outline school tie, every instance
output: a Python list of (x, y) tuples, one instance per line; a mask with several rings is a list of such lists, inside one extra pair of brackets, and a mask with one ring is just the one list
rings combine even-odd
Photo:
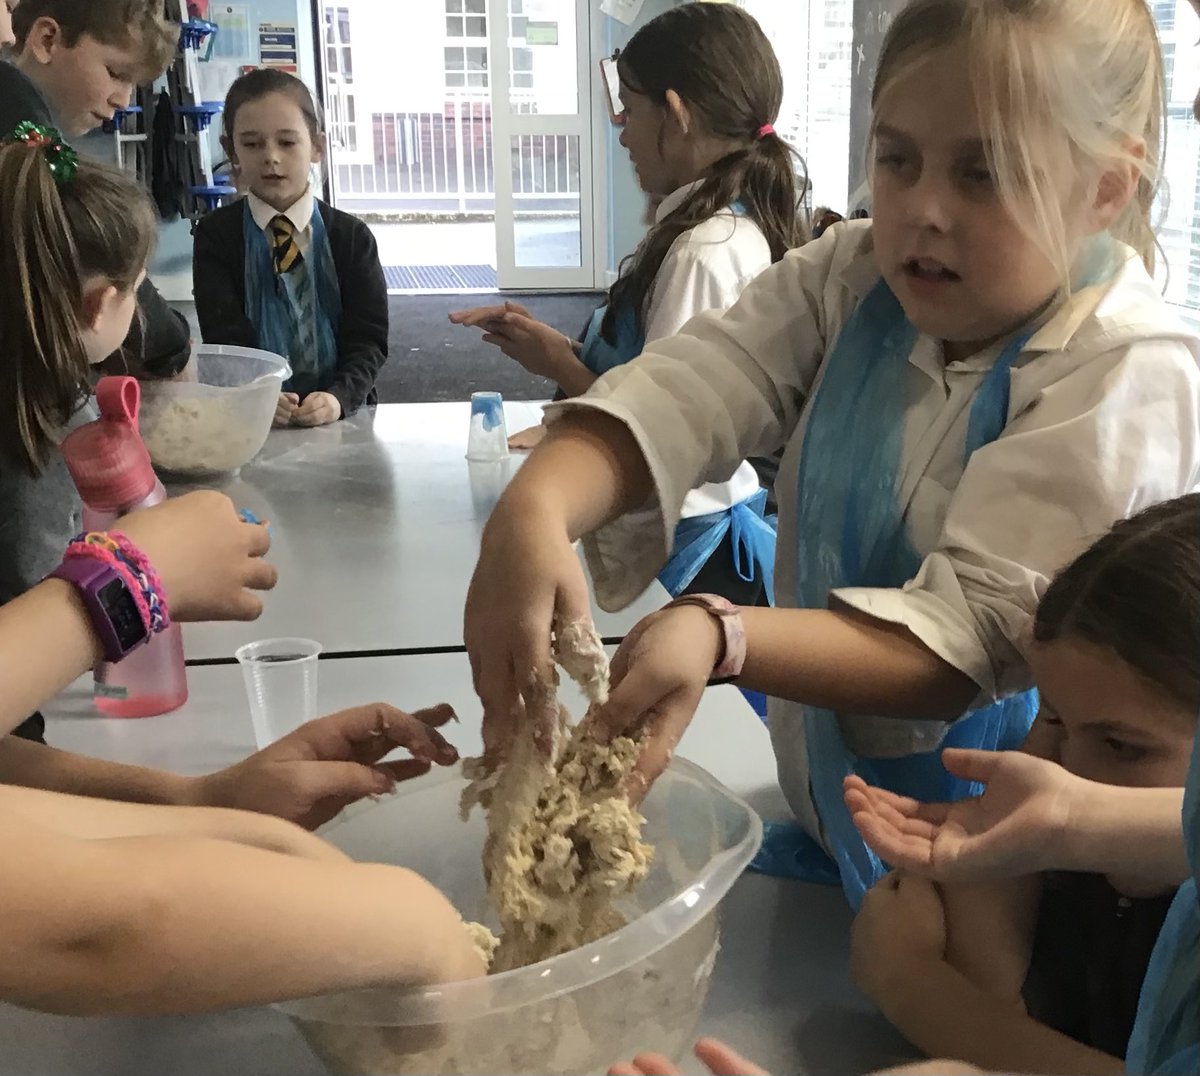
[(297, 242), (295, 226), (289, 218), (281, 214), (272, 219), (269, 226), (274, 264), (277, 273), (281, 275), (289, 273), (301, 259), (301, 253)]

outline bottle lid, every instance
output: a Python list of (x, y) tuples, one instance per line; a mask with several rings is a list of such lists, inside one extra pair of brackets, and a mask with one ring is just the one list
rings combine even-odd
[(140, 385), (134, 377), (103, 377), (96, 386), (96, 398), (102, 418), (77, 428), (65, 438), (60, 447), (70, 473), (82, 500), (94, 510), (113, 512), (128, 510), (146, 499), (154, 489), (157, 481), (149, 455), (138, 431), (137, 418), (140, 401)]

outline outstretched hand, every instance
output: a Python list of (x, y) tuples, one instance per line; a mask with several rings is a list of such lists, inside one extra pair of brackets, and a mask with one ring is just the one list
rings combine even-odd
[(856, 775), (846, 778), (844, 796), (848, 811), (867, 844), (890, 865), (941, 881), (970, 881), (1028, 873), (1053, 867), (1052, 850), (1068, 825), (1073, 802), (1080, 798), (1086, 783), (1053, 762), (1017, 751), (995, 752), (951, 748), (943, 752), (943, 763), (953, 775), (987, 785), (981, 796), (950, 803), (927, 804), (869, 785)]
[[(198, 780), (197, 801), (202, 805), (234, 808), (279, 816), (309, 829), (315, 829), (361, 798), (391, 792), (397, 783), (428, 773), (432, 765), (449, 766), (458, 761), (458, 753), (436, 729), (456, 718), (451, 707), (443, 705), (409, 714), (383, 703), (349, 709), (312, 721), (235, 765)], [(406, 749), (410, 757), (392, 761), (381, 761), (397, 748)]]

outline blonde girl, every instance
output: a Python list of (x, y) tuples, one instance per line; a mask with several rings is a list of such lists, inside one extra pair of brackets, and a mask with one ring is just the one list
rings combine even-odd
[[(616, 690), (598, 719), (613, 731), (649, 722), (641, 773), (648, 782), (662, 770), (713, 673), (767, 693), (780, 781), (799, 822), (768, 841), (768, 868), (802, 876), (836, 874), (854, 904), (884, 869), (853, 827), (842, 801), (842, 781), (850, 772), (918, 799), (954, 799), (972, 790), (941, 766), (941, 745), (1001, 748), (1021, 743), (1032, 719), (1031, 676), (1021, 641), (1050, 577), (1116, 520), (1200, 485), (1200, 378), (1195, 337), (1170, 313), (1149, 276), (1154, 254), (1150, 216), (1161, 156), (1162, 62), (1153, 22), (1144, 0), (913, 0), (889, 29), (875, 82), (870, 146), (874, 219), (839, 224), (762, 275), (725, 316), (703, 316), (553, 413), (552, 435), (525, 465), (490, 520), (466, 610), (466, 634), (491, 745), (502, 748), (510, 702), (549, 666), (553, 619), (587, 616), (587, 592), (571, 543), (584, 535), (602, 606), (619, 608), (633, 598), (662, 562), (685, 490), (744, 459), (787, 445), (779, 478), (778, 609), (732, 609), (715, 600), (667, 608), (636, 628), (616, 658)], [(604, 555), (604, 526), (624, 512), (650, 505), (658, 510), (618, 574)]]

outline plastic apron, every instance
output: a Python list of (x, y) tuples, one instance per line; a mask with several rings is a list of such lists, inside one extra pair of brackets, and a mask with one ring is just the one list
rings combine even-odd
[(1183, 806), (1183, 829), (1192, 876), (1179, 888), (1157, 940), (1142, 988), (1137, 1015), (1127, 1052), (1126, 1071), (1139, 1076), (1193, 1076), (1200, 1071), (1200, 887), (1200, 726), (1198, 730)]
[[(724, 511), (681, 519), (675, 532), (671, 556), (657, 578), (673, 597), (677, 597), (691, 582), (717, 549), (727, 534), (732, 532), (734, 566), (740, 578), (751, 583), (760, 572), (766, 594), (773, 602), (773, 585), (776, 533), (771, 521), (764, 517), (768, 491), (760, 489), (754, 495)], [(594, 312), (584, 337), (580, 357), (586, 367), (598, 376), (637, 357), (644, 349), (644, 335), (631, 308), (621, 306), (615, 317), (615, 344), (608, 342), (601, 333), (601, 326), (608, 307), (602, 306)]]
[[(881, 280), (858, 306), (839, 335), (811, 410), (804, 438), (798, 478), (796, 607), (825, 609), (831, 592), (844, 587), (898, 588), (916, 575), (923, 559), (910, 542), (896, 492), (904, 430), (907, 368), (917, 334), (889, 287)], [(894, 758), (859, 758), (846, 746), (835, 712), (814, 708), (805, 709), (805, 734), (811, 791), (833, 858), (796, 823), (771, 824), (753, 870), (842, 886), (855, 910), (864, 894), (889, 868), (864, 844), (843, 803), (843, 779), (854, 772), (868, 782), (923, 801), (949, 801), (980, 793), (981, 787), (952, 776), (941, 763), (941, 748), (952, 746), (997, 750), (1017, 748), (1024, 740), (1036, 712), (1036, 693), (1031, 691), (968, 714), (952, 725), (936, 750)], [(1007, 420), (1011, 368), (1029, 337), (1029, 333), (1011, 342), (985, 376), (970, 410), (965, 456), (998, 438)]]

